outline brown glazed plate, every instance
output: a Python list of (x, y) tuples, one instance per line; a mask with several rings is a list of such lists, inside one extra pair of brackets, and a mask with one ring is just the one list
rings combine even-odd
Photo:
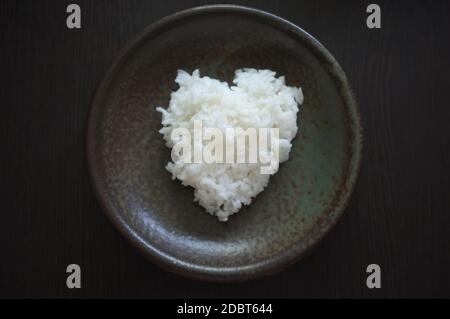
[[(86, 145), (89, 174), (93, 189), (106, 214), (118, 230), (148, 259), (166, 269), (185, 276), (211, 281), (241, 281), (268, 275), (284, 268), (298, 260), (326, 234), (342, 214), (356, 181), (360, 165), (362, 142), (360, 122), (356, 103), (344, 73), (333, 57), (317, 40), (297, 26), (279, 17), (256, 9), (227, 5), (199, 7), (177, 13), (162, 19), (144, 29), (122, 49), (100, 83), (93, 99), (87, 122)], [(178, 68), (190, 72), (198, 68), (202, 74), (229, 81), (233, 78), (234, 70), (244, 67), (273, 70), (286, 77), (288, 85), (302, 86), (305, 98), (298, 117), (299, 130), (288, 161), (282, 164), (278, 173), (272, 177), (267, 188), (255, 198), (252, 204), (243, 208), (226, 223), (219, 222), (193, 201), (193, 190), (172, 179), (165, 167), (170, 158), (170, 153), (158, 131), (161, 127), (161, 115), (154, 109), (158, 106), (168, 106), (170, 92), (177, 89), (174, 80)]]

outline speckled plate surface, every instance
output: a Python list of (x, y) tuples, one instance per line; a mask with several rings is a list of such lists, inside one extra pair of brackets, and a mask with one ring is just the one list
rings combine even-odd
[[(233, 6), (207, 6), (187, 10), (165, 18), (146, 28), (121, 51), (101, 82), (94, 97), (88, 119), (86, 136), (89, 173), (94, 190), (107, 215), (120, 232), (149, 259), (167, 269), (183, 275), (206, 280), (229, 281), (245, 280), (271, 274), (295, 262), (327, 233), (342, 213), (349, 198), (359, 170), (362, 140), (357, 107), (344, 73), (334, 59), (320, 43), (300, 28), (276, 16), (253, 9)], [(191, 71), (199, 67), (202, 74), (229, 81), (233, 78), (234, 70), (241, 67), (268, 68), (286, 76), (288, 85), (302, 86), (305, 98), (298, 118), (299, 132), (294, 140), (290, 160), (282, 164), (278, 173), (272, 177), (268, 187), (256, 197), (252, 205), (244, 208), (226, 223), (219, 222), (193, 201), (193, 189), (182, 186), (179, 181), (174, 181), (164, 167), (170, 158), (170, 152), (159, 133), (161, 117), (154, 107), (168, 105), (170, 92), (177, 88), (174, 81), (177, 69)]]

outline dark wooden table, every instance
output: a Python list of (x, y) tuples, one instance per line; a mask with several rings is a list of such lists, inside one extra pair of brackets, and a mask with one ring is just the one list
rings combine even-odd
[[(0, 297), (450, 297), (450, 3), (446, 1), (241, 1), (237, 3), (264, 9), (294, 22), (318, 38), (332, 53), (344, 68), (353, 86), (359, 102), (364, 129), (365, 144), (361, 174), (352, 200), (343, 218), (323, 242), (307, 257), (286, 271), (262, 280), (236, 284), (210, 284), (185, 279), (164, 271), (148, 262), (119, 235), (101, 212), (88, 183), (84, 153), (84, 124), (91, 96), (105, 69), (122, 45), (145, 26), (172, 12), (211, 2), (205, 1), (117, 1), (11, 1), (0, 1), (0, 105)], [(66, 5), (74, 2), (80, 5), (82, 12), (82, 27), (79, 31), (66, 29)], [(377, 30), (366, 28), (366, 5), (377, 2), (382, 8), (382, 28)], [(366, 286), (366, 266), (372, 263), (380, 264), (382, 271), (382, 288), (370, 290)], [(82, 289), (66, 288), (66, 266), (73, 262), (82, 267)]]

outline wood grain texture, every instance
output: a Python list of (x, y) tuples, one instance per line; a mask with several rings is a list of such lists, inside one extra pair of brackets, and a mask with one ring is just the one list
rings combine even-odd
[[(106, 219), (97, 204), (88, 183), (84, 153), (84, 124), (91, 96), (105, 69), (123, 44), (145, 26), (168, 14), (211, 1), (120, 1), (11, 1), (0, 1), (0, 61), (1, 65), (0, 168), (0, 297), (298, 297), (450, 297), (450, 140), (448, 95), (450, 91), (450, 4), (446, 1), (376, 1), (382, 8), (382, 30), (369, 30), (365, 25), (367, 1), (237, 1), (233, 3), (260, 8), (290, 20), (312, 34), (328, 48), (346, 71), (359, 102), (364, 130), (365, 144), (361, 174), (351, 203), (338, 225), (310, 255), (286, 271), (265, 279), (245, 283), (221, 285), (192, 281), (168, 273), (149, 263), (120, 236)], [(66, 5), (77, 2), (82, 7), (82, 30), (69, 30), (65, 27)], [(70, 290), (65, 287), (66, 265), (77, 262), (82, 268), (82, 289)], [(382, 289), (367, 290), (365, 267), (371, 263), (379, 263), (382, 269)]]

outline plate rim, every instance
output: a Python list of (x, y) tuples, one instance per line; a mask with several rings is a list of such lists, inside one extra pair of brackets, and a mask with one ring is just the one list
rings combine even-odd
[[(359, 175), (362, 157), (363, 134), (359, 112), (356, 99), (343, 70), (335, 59), (323, 45), (305, 30), (283, 18), (262, 10), (244, 6), (232, 5), (207, 5), (195, 7), (177, 12), (167, 16), (147, 26), (139, 32), (121, 48), (97, 85), (88, 110), (85, 127), (85, 157), (87, 162), (88, 178), (92, 189), (97, 200), (100, 204), (102, 210), (118, 231), (142, 254), (149, 260), (162, 268), (183, 276), (205, 281), (222, 282), (239, 282), (264, 277), (285, 269), (299, 260), (317, 245), (335, 225), (345, 211), (354, 189)], [(348, 175), (343, 184), (341, 194), (333, 210), (327, 216), (326, 224), (320, 225), (316, 224), (312, 230), (320, 226), (320, 233), (311, 236), (306, 246), (299, 243), (272, 258), (259, 262), (237, 267), (208, 267), (182, 261), (157, 249), (143, 239), (121, 216), (116, 207), (110, 202), (111, 195), (107, 194), (105, 184), (102, 180), (101, 167), (97, 166), (95, 135), (98, 114), (107, 90), (112, 83), (115, 73), (126, 60), (127, 55), (135, 51), (142, 42), (150, 36), (155, 36), (165, 28), (184, 19), (212, 13), (224, 13), (244, 15), (266, 22), (300, 40), (323, 63), (327, 64), (326, 70), (331, 73), (336, 83), (340, 85), (340, 94), (347, 109), (351, 134), (349, 149), (350, 157)]]

